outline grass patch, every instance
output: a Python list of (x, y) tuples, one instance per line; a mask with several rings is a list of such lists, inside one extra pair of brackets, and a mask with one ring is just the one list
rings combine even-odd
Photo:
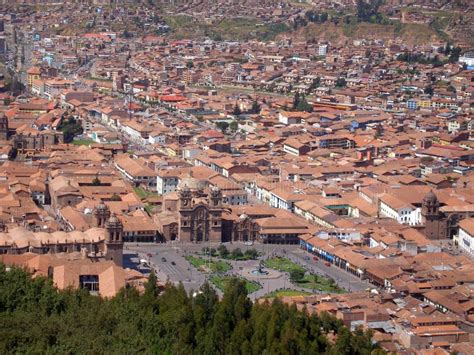
[(143, 199), (149, 197), (156, 196), (160, 196), (156, 193), (154, 193), (146, 190), (140, 187), (133, 187), (133, 189), (136, 195), (141, 199)]
[(266, 260), (264, 263), (265, 266), (279, 271), (291, 273), (293, 271), (300, 271), (304, 273), (306, 270), (301, 266), (293, 262), (287, 258), (277, 257)]
[(111, 82), (114, 80), (110, 79), (101, 77), (92, 77), (92, 76), (88, 78), (90, 80), (102, 82)]
[(252, 249), (248, 249), (244, 252), (239, 248), (229, 251), (225, 245), (220, 245), (217, 249), (205, 247), (201, 249), (201, 254), (205, 256), (218, 257), (222, 259), (240, 261), (255, 260), (262, 254), (253, 248)]
[[(232, 276), (229, 276), (213, 275), (210, 279), (211, 283), (213, 283), (219, 290), (224, 291), (228, 282), (232, 279), (236, 277)], [(245, 287), (247, 291), (247, 295), (255, 292), (261, 289), (263, 287), (255, 281), (251, 281), (244, 278), (239, 278), (245, 282)]]
[(71, 144), (80, 146), (83, 145), (88, 146), (92, 144), (93, 144), (97, 143), (92, 140), (86, 139), (76, 139), (71, 142), (73, 143)]
[(266, 24), (256, 19), (240, 17), (232, 18), (227, 18), (213, 22), (213, 23), (197, 19), (187, 15), (165, 15), (164, 19), (166, 23), (171, 29), (171, 36), (178, 39), (189, 38), (194, 38), (207, 36), (215, 40), (248, 40), (253, 39), (268, 40), (272, 40), (279, 34), (291, 30), (288, 26), (283, 23), (276, 23)]
[(150, 205), (151, 204), (146, 204), (144, 208), (146, 212), (150, 215), (152, 215), (154, 210), (154, 206)]
[(210, 272), (214, 273), (216, 272), (220, 273), (224, 273), (232, 269), (232, 266), (228, 263), (224, 261), (216, 260), (208, 260), (200, 257), (188, 256), (185, 259), (194, 267), (200, 271), (205, 272)]
[(345, 293), (346, 291), (338, 286), (334, 280), (317, 275), (313, 274), (306, 274), (302, 280), (294, 283), (298, 286), (308, 289), (313, 290), (317, 290), (322, 292), (335, 293)]
[(265, 298), (276, 298), (283, 297), (302, 296), (307, 296), (312, 294), (312, 293), (305, 291), (301, 291), (289, 289), (284, 289), (280, 290), (274, 291), (266, 295)]

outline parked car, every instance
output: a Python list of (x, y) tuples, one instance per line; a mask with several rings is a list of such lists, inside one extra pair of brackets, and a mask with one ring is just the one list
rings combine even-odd
[(330, 268), (331, 264), (330, 262), (326, 262), (325, 264), (328, 268), (329, 266)]

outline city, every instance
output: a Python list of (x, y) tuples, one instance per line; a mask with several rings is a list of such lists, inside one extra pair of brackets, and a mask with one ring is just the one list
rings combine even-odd
[[(180, 353), (389, 354), (474, 354), (474, 4), (469, 1), (381, 0), (333, 1), (204, 0), (182, 1), (42, 1), (0, 1), (0, 283), (0, 319), (15, 315), (1, 322), (1, 353)], [(28, 320), (39, 309), (37, 328), (22, 332)], [(90, 307), (82, 324), (73, 321)]]

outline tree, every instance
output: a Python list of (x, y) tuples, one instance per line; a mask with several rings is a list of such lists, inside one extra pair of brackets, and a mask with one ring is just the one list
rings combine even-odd
[(145, 285), (144, 296), (147, 298), (153, 299), (157, 297), (159, 292), (158, 287), (158, 280), (153, 270), (149, 275), (147, 283)]
[(189, 69), (193, 68), (194, 66), (193, 62), (191, 60), (186, 63), (186, 67)]
[(235, 105), (232, 113), (234, 114), (232, 115), (238, 116), (242, 114), (242, 112), (240, 108), (237, 104), (237, 102)]
[(222, 132), (223, 133), (225, 133), (228, 127), (229, 127), (229, 123), (225, 121), (219, 121), (221, 122), (217, 122), (216, 125)]
[(125, 29), (122, 33), (121, 37), (127, 39), (131, 38), (133, 37), (133, 33), (130, 32), (126, 30)]
[(443, 52), (446, 56), (449, 56), (451, 52), (451, 46), (450, 42), (447, 42)]
[(232, 259), (236, 260), (242, 258), (243, 256), (243, 254), (240, 248), (238, 248), (234, 249), (231, 253), (231, 255)]
[(456, 47), (452, 48), (449, 58), (449, 62), (452, 63), (458, 62), (462, 49), (459, 47)]
[[(299, 311), (294, 304), (290, 307), (278, 300), (252, 303), (248, 297), (244, 281), (233, 277), (227, 284), (221, 301), (209, 283), (205, 282), (198, 292), (187, 293), (182, 285), (167, 284), (161, 293), (157, 285), (156, 275), (152, 272), (142, 295), (134, 287), (124, 287), (113, 299), (93, 296), (83, 289), (57, 290), (50, 279), (42, 277), (33, 278), (23, 269), (12, 267), (7, 271), (5, 266), (0, 264), (0, 318), (3, 332), (0, 344), (0, 353), (114, 353), (142, 353), (192, 354), (382, 354), (379, 348), (373, 345), (371, 332), (358, 329), (352, 333), (342, 322), (326, 312), (309, 315), (305, 310)], [(334, 344), (324, 335), (333, 331), (336, 339)]]
[(426, 88), (425, 86), (424, 93), (430, 96), (433, 96), (434, 92), (434, 90), (432, 86), (430, 85), (429, 84)]
[(256, 249), (247, 249), (244, 253), (244, 254), (247, 258), (255, 260), (256, 259), (257, 259), (260, 254)]
[(346, 87), (347, 84), (345, 78), (341, 77), (337, 79), (335, 85), (336, 88), (342, 88)]
[(237, 121), (233, 120), (229, 125), (229, 129), (233, 132), (236, 132), (238, 128), (238, 124)]
[(297, 283), (302, 281), (304, 277), (304, 271), (299, 269), (294, 269), (290, 271), (290, 281), (294, 283)]
[(115, 193), (111, 196), (110, 200), (113, 201), (121, 201), (121, 197), (117, 194)]
[(96, 174), (96, 175), (92, 181), (92, 183), (91, 181), (92, 186), (100, 186), (101, 184), (101, 182), (98, 176), (98, 174)]
[(259, 114), (261, 111), (261, 106), (258, 102), (257, 100), (254, 100), (252, 104), (252, 106), (250, 110), (250, 113), (255, 114)]
[(293, 107), (293, 111), (297, 111), (312, 112), (313, 110), (313, 106), (307, 102), (307, 101), (304, 95), (300, 95), (297, 91), (294, 97), (293, 104), (292, 109)]
[(312, 91), (319, 87), (321, 83), (321, 79), (322, 78), (318, 77), (314, 80), (313, 81), (310, 86), (310, 90)]
[(299, 92), (296, 92), (293, 99), (293, 104), (292, 106), (293, 110), (296, 110), (298, 105), (299, 105), (300, 101), (300, 96)]
[(226, 246), (224, 245), (220, 245), (217, 249), (218, 252), (220, 257), (224, 259), (228, 257), (229, 253), (229, 252)]
[(58, 126), (58, 130), (62, 131), (64, 136), (64, 141), (65, 143), (69, 143), (73, 141), (74, 137), (79, 135), (83, 133), (83, 130), (81, 124), (72, 116), (68, 116), (70, 117), (63, 117), (60, 124)]
[(360, 21), (371, 22), (376, 22), (381, 20), (381, 17), (378, 11), (384, 0), (357, 0), (356, 7), (357, 5), (357, 17)]

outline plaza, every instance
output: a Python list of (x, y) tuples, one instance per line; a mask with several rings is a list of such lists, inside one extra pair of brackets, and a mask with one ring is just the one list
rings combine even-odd
[[(319, 291), (306, 288), (291, 282), (289, 272), (279, 271), (272, 267), (264, 267), (266, 274), (260, 274), (255, 272), (261, 264), (279, 257), (293, 265), (297, 265), (306, 271), (306, 275), (316, 275), (323, 280), (333, 280), (340, 289), (349, 292), (366, 290), (371, 284), (335, 267), (331, 267), (320, 261), (313, 260), (307, 252), (294, 245), (269, 245), (261, 244), (247, 245), (243, 243), (207, 243), (203, 244), (181, 243), (146, 244), (129, 243), (125, 245), (124, 260), (135, 254), (135, 260), (146, 260), (150, 271), (153, 269), (161, 281), (176, 284), (182, 283), (188, 292), (199, 289), (202, 284), (207, 281), (212, 281), (212, 277), (216, 275), (240, 277), (251, 282), (255, 282), (261, 286), (256, 291), (249, 294), (250, 298), (254, 300), (275, 292), (279, 290), (293, 290), (301, 292), (319, 293)], [(241, 260), (223, 259), (216, 256), (203, 255), (203, 248), (218, 249), (222, 244), (231, 252), (237, 248), (243, 251), (254, 249), (260, 253), (256, 260)], [(229, 264), (231, 268), (219, 273), (212, 272), (213, 267), (218, 262), (224, 262)], [(190, 263), (191, 258), (200, 259), (199, 265), (203, 264), (205, 268), (199, 267), (197, 268)], [(219, 295), (223, 295), (220, 289), (215, 287)], [(206, 262), (209, 266), (209, 271), (206, 267)]]

